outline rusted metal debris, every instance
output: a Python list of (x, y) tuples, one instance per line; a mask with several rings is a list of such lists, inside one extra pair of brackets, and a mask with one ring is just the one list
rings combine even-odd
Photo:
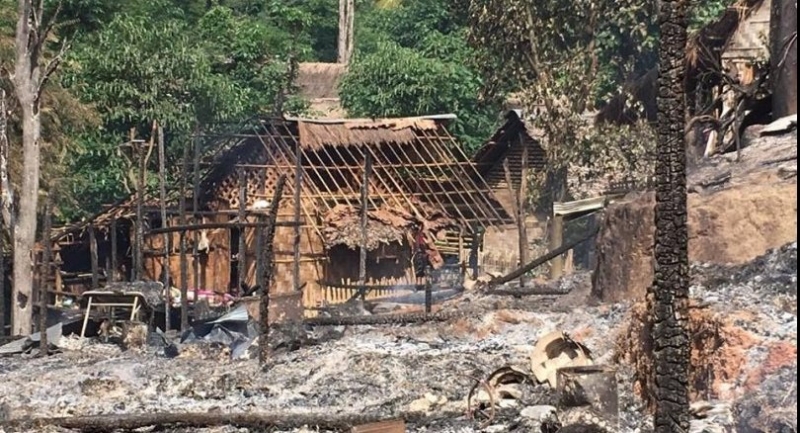
[(502, 367), (490, 373), (486, 379), (474, 378), (475, 383), (467, 395), (467, 417), (479, 421), (480, 428), (485, 428), (497, 415), (499, 409), (517, 406), (525, 397), (524, 387), (546, 389), (558, 396), (558, 415), (552, 421), (559, 426), (583, 425), (602, 432), (615, 432), (619, 422), (616, 375), (612, 368), (593, 365), (590, 350), (580, 343), (573, 340), (564, 332), (554, 331), (539, 339), (531, 353), (530, 369), (508, 366)]

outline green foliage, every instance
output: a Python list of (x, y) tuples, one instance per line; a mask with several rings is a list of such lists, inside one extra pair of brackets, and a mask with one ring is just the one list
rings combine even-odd
[(447, 2), (440, 0), (405, 0), (398, 6), (381, 8), (365, 6), (356, 30), (356, 56), (340, 87), (341, 103), (351, 116), (390, 117), (454, 113), (459, 117), (451, 129), (469, 151), (473, 150), (489, 136), (500, 118), (500, 96), (490, 100), (480, 98), (484, 85), (477, 67), (473, 63), (475, 51), (466, 44), (466, 30), (450, 13)]
[(273, 112), (279, 95), (287, 89), (288, 59), (295, 44), (288, 30), (273, 26), (269, 20), (256, 16), (241, 15), (233, 8), (199, 2), (179, 2), (167, 0), (140, 1), (134, 3), (122, 13), (116, 13), (97, 30), (85, 33), (69, 54), (62, 83), (86, 102), (94, 106), (103, 119), (103, 129), (79, 137), (81, 148), (70, 160), (70, 168), (74, 174), (69, 184), (73, 194), (80, 196), (90, 191), (94, 202), (75, 211), (94, 211), (96, 203), (112, 201), (132, 188), (123, 181), (129, 178), (130, 164), (117, 152), (118, 144), (126, 140), (130, 128), (135, 127), (144, 138), (148, 138), (151, 123), (156, 120), (167, 129), (167, 152), (174, 158), (181, 154), (183, 144), (197, 130), (213, 130), (219, 125)]
[(734, 0), (698, 0), (698, 1), (691, 3), (691, 12), (689, 18), (689, 26), (688, 30), (691, 32), (699, 30), (704, 26), (714, 21), (723, 14), (726, 9), (734, 4)]
[(470, 43), (503, 60), (503, 69), (483, 69), (488, 81), (496, 88), (502, 88), (504, 84), (517, 86), (531, 126), (542, 131), (550, 161), (547, 172), (534, 174), (531, 200), (538, 204), (547, 194), (550, 201), (566, 199), (567, 190), (564, 175), (569, 172), (569, 180), (583, 182), (608, 174), (624, 175), (631, 172), (636, 161), (651, 152), (652, 143), (636, 133), (637, 140), (619, 140), (620, 135), (592, 128), (583, 117), (584, 113), (620, 90), (625, 80), (638, 75), (655, 64), (655, 13), (652, 3), (635, 0), (580, 0), (569, 2), (554, 0), (471, 0), (469, 9)]
[[(73, 42), (66, 59), (45, 90), (43, 116), (43, 176), (62, 179), (59, 208), (67, 219), (86, 215), (130, 192), (132, 166), (117, 148), (134, 126), (146, 140), (154, 119), (167, 127), (167, 150), (173, 166), (193, 131), (220, 129), (222, 125), (273, 112), (279, 100), (288, 112), (302, 113), (306, 106), (290, 87), (289, 61), (336, 61), (339, 0), (63, 0), (56, 34)], [(520, 91), (529, 109), (545, 104), (549, 110), (534, 120), (554, 141), (573, 145), (553, 147), (561, 159), (589, 168), (574, 179), (601, 175), (603, 168), (622, 160), (633, 173), (646, 170), (635, 163), (648, 132), (641, 124), (628, 130), (586, 132), (575, 127), (583, 110), (599, 104), (620, 89), (621, 84), (654, 66), (657, 37), (654, 0), (580, 0), (573, 2), (540, 0), (356, 0), (356, 54), (339, 92), (351, 116), (407, 116), (444, 113), (458, 114), (452, 130), (470, 150), (487, 138), (498, 124), (502, 100), (508, 90)], [(16, 1), (0, 0), (0, 60), (7, 71), (12, 70)], [(691, 20), (694, 30), (715, 19), (733, 0), (702, 0), (694, 2)], [(9, 100), (11, 145), (19, 141), (15, 102)], [(10, 96), (13, 92), (5, 73), (0, 82)], [(45, 56), (53, 55), (59, 42), (56, 37)], [(46, 17), (53, 13), (56, 2), (47, 2)]]

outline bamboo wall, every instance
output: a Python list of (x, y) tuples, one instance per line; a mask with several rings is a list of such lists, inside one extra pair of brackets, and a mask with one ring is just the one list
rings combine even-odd
[[(513, 196), (506, 179), (504, 165), (504, 161), (508, 159), (508, 163), (513, 185), (512, 185), (514, 192), (518, 189), (521, 183), (522, 159), (523, 148), (519, 143), (519, 139), (511, 139), (509, 149), (502, 158), (498, 159), (497, 161), (485, 176), (486, 182), (494, 193), (497, 200), (509, 215), (513, 215)], [(544, 169), (546, 162), (546, 154), (543, 148), (535, 141), (525, 135), (524, 144), (529, 147), (528, 158), (528, 166), (531, 171), (540, 170)]]
[[(231, 258), (231, 229), (224, 228), (206, 231), (209, 242), (209, 254), (202, 255), (196, 260), (191, 254), (191, 246), (187, 248), (188, 288), (193, 289), (212, 290), (218, 293), (228, 293), (232, 287), (238, 287), (238, 278), (232, 278), (232, 269), (237, 269), (239, 263)], [(277, 227), (273, 244), (274, 274), (270, 292), (276, 295), (289, 293), (294, 290), (293, 275), (295, 227)], [(316, 290), (316, 281), (321, 279), (321, 263), (325, 258), (321, 240), (309, 225), (301, 227), (300, 248), (300, 284), (306, 283), (306, 290)], [(245, 258), (245, 283), (251, 286), (256, 285), (257, 259), (257, 228), (249, 227), (244, 229), (246, 249)], [(170, 273), (174, 286), (181, 287), (179, 243), (179, 233), (174, 233), (171, 238), (172, 252), (169, 262)], [(164, 257), (151, 255), (145, 259), (146, 278), (160, 280)], [(163, 251), (163, 235), (153, 235), (146, 238), (148, 250)], [(293, 221), (293, 215), (282, 206), (278, 221)], [(213, 218), (207, 218), (204, 222), (227, 222), (232, 218), (228, 215), (221, 214)], [(190, 246), (194, 239), (194, 232), (187, 232), (187, 240)], [(248, 222), (255, 222), (255, 217), (249, 217)], [(234, 250), (238, 249), (238, 245), (233, 245)]]

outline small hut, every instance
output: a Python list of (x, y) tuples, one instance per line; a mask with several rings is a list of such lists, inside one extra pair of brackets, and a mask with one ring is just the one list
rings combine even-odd
[[(509, 223), (511, 218), (445, 127), (453, 115), (391, 119), (313, 119), (289, 118), (260, 120), (247, 129), (215, 140), (214, 152), (195, 187), (196, 196), (186, 198), (189, 203), (196, 201), (198, 208), (188, 210), (195, 223), (236, 223), (243, 212), (249, 223), (264, 218), (280, 175), (288, 178), (280, 204), (273, 248), (275, 271), (271, 293), (277, 295), (295, 293), (302, 287), (304, 307), (311, 309), (327, 302), (339, 302), (353, 295), (359, 275), (359, 248), (367, 248), (366, 280), (373, 297), (385, 295), (396, 288), (419, 285), (412, 255), (421, 249), (436, 268), (448, 260), (463, 261), (474, 232)], [(257, 284), (261, 235), (256, 227), (187, 230), (190, 247), (188, 287), (220, 293), (236, 292), (242, 282), (249, 286)], [(87, 221), (62, 230), (56, 239), (61, 245), (62, 271), (87, 274), (87, 228), (91, 226), (97, 233), (97, 261), (109, 277), (123, 278), (133, 264), (131, 249), (136, 202), (132, 197)], [(163, 234), (146, 234), (143, 252), (146, 279), (160, 280), (167, 271), (175, 287), (180, 285), (179, 233), (172, 234), (170, 251), (164, 251)], [(162, 226), (157, 200), (146, 199), (146, 232)], [(367, 159), (371, 167), (367, 176), (367, 240), (363, 245), (361, 233), (362, 188)], [(170, 196), (168, 225), (177, 225), (181, 217), (176, 207), (178, 195), (173, 187)], [(245, 251), (239, 251), (240, 238), (244, 237)], [(238, 275), (242, 259), (244, 275)]]
[[(506, 214), (513, 215), (515, 208), (515, 195), (522, 183), (523, 151), (527, 146), (527, 167), (530, 173), (545, 170), (547, 162), (547, 155), (542, 143), (542, 134), (526, 123), (520, 110), (511, 110), (506, 115), (506, 121), (495, 133), (473, 156), (472, 160), (481, 178), (482, 176)], [(511, 221), (504, 226), (494, 226), (485, 233), (481, 261), (487, 271), (505, 272), (517, 267), (519, 259), (519, 248), (518, 243), (519, 231), (516, 225)], [(538, 209), (531, 209), (525, 221), (529, 243), (543, 239), (549, 209), (546, 205)]]

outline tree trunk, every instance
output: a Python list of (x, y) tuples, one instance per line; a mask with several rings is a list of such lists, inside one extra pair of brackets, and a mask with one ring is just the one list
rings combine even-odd
[(347, 4), (348, 0), (339, 0), (338, 17), (338, 28), (337, 51), (337, 63), (346, 63), (347, 61), (347, 9)]
[(31, 301), (33, 282), (33, 252), (37, 227), (37, 213), (39, 185), (40, 135), (40, 115), (32, 109), (32, 103), (22, 103), (23, 121), (23, 165), (19, 204), (19, 210), (14, 231), (13, 288), (13, 319), (12, 335), (30, 335), (32, 322), (32, 308)]
[[(62, 57), (64, 48), (44, 66), (40, 64), (42, 53), (49, 35), (49, 30), (54, 28), (56, 14), (47, 22), (42, 22), (44, 2), (36, 2), (35, 10), (32, 0), (19, 0), (15, 42), (15, 65), (13, 77), (14, 89), (21, 108), (22, 116), (22, 136), (23, 160), (18, 211), (14, 227), (13, 292), (13, 316), (12, 334), (30, 335), (32, 324), (32, 318), (33, 254), (37, 225), (37, 212), (39, 188), (41, 123), (40, 114), (40, 105), (42, 88), (49, 75), (55, 71)], [(39, 28), (30, 27), (35, 23)]]
[[(9, 146), (7, 132), (7, 119), (5, 99), (5, 91), (0, 88), (0, 217), (2, 218), (3, 226), (11, 228), (14, 226), (13, 215), (13, 194), (8, 175), (8, 162)], [(8, 234), (13, 236), (10, 229)]]
[(354, 17), (354, 0), (339, 0), (338, 42), (337, 46), (338, 52), (338, 63), (346, 64), (349, 63), (353, 51)]
[(656, 166), (655, 248), (654, 253), (656, 261), (654, 283), (648, 290), (648, 302), (654, 322), (653, 329), (656, 395), (655, 431), (659, 433), (676, 432), (687, 432), (689, 428), (689, 397), (688, 393), (689, 339), (687, 326), (689, 285), (688, 272), (687, 198), (686, 177), (684, 75), (684, 60), (687, 35), (686, 31), (688, 0), (661, 0), (659, 14), (660, 33), (658, 90), (657, 108), (658, 158)]
[(5, 99), (5, 91), (0, 88), (0, 223), (0, 252), (0, 337), (5, 336), (5, 329), (6, 325), (5, 316), (6, 312), (5, 291), (5, 263), (6, 227), (9, 228), (9, 239), (13, 239), (13, 229), (12, 210), (13, 202), (8, 175), (8, 155), (7, 122)]
[(770, 30), (770, 49), (771, 69), (770, 73), (772, 88), (772, 104), (773, 118), (776, 119), (797, 113), (797, 5), (796, 1), (786, 0), (772, 0), (771, 7)]

